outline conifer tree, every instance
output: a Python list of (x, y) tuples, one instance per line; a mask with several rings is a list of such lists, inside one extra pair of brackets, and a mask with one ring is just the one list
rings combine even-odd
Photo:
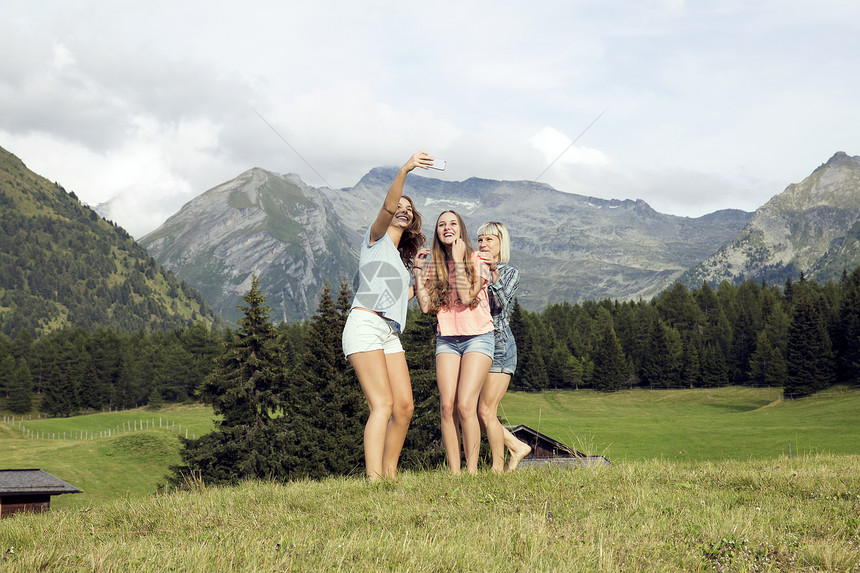
[[(363, 432), (367, 414), (366, 402), (356, 375), (343, 354), (341, 339), (351, 296), (348, 283), (342, 281), (337, 300), (333, 300), (328, 285), (324, 287), (317, 310), (311, 320), (307, 350), (299, 368), (294, 371), (290, 379), (294, 385), (289, 389), (291, 406), (287, 411), (292, 415), (306, 419), (316, 438), (316, 444), (311, 445), (314, 463), (303, 472), (313, 478), (331, 474), (350, 474), (363, 467)], [(305, 396), (301, 402), (292, 402), (296, 396)]]
[(647, 354), (643, 360), (640, 370), (642, 383), (654, 388), (662, 388), (679, 387), (681, 367), (680, 361), (682, 349), (678, 337), (677, 332), (664, 326), (655, 314), (651, 325), (650, 336)]
[(281, 477), (277, 463), (273, 463), (273, 420), (278, 419), (281, 413), (280, 393), (283, 387), (283, 369), (277, 344), (277, 336), (269, 318), (269, 307), (264, 306), (264, 294), (259, 288), (258, 278), (254, 275), (251, 289), (243, 298), (248, 306), (240, 307), (244, 314), (239, 323), (239, 329), (216, 362), (216, 367), (206, 379), (199, 393), (203, 399), (212, 404), (214, 412), (222, 416), (215, 431), (195, 439), (180, 438), (183, 445), (181, 453), (183, 465), (170, 468), (174, 473), (170, 482), (179, 486), (192, 473), (208, 483), (234, 483), (239, 480), (250, 478)]
[(700, 336), (694, 335), (688, 335), (687, 339), (683, 343), (683, 347), (681, 363), (681, 370), (680, 381), (683, 386), (691, 388), (699, 386), (701, 382), (701, 370), (700, 353), (701, 343)]
[(701, 385), (704, 387), (718, 387), (727, 385), (729, 383), (728, 376), (728, 369), (724, 352), (717, 344), (711, 343), (705, 343), (702, 348), (700, 356), (700, 371)]
[(592, 384), (595, 390), (606, 392), (616, 391), (622, 388), (627, 380), (629, 373), (628, 363), (613, 328), (610, 324), (604, 324), (603, 332), (600, 343), (593, 354), (594, 368), (592, 376)]
[(786, 378), (786, 366), (784, 357), (779, 349), (773, 347), (766, 331), (761, 331), (758, 336), (756, 348), (750, 359), (750, 365), (749, 380), (752, 385), (761, 386), (783, 386)]
[(839, 308), (839, 318), (835, 331), (837, 336), (833, 339), (833, 347), (836, 357), (836, 371), (838, 380), (850, 383), (857, 383), (860, 379), (860, 266), (849, 275), (845, 272), (841, 281), (842, 291), (842, 296)]
[(801, 398), (812, 394), (829, 386), (832, 380), (833, 365), (830, 339), (824, 323), (823, 313), (813, 295), (806, 293), (795, 293), (795, 305), (788, 334), (787, 374), (784, 386), (784, 397), (789, 398)]
[(437, 320), (435, 315), (411, 311), (407, 315), (407, 327), (401, 337), (401, 341), (404, 348), (413, 392), (414, 412), (401, 455), (401, 466), (410, 469), (426, 469), (438, 467), (444, 460), (444, 450), (441, 443), (440, 416), (440, 401), (435, 372), (435, 341)]
[(9, 377), (9, 387), (7, 405), (8, 410), (14, 413), (22, 414), (30, 412), (32, 408), (32, 381), (30, 373), (26, 363), (23, 359), (19, 359), (14, 362), (14, 366)]

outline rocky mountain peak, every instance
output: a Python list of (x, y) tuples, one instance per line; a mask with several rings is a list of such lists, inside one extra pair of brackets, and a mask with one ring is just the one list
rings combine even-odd
[(757, 210), (747, 225), (732, 242), (684, 275), (681, 279), (690, 286), (698, 286), (704, 281), (715, 283), (724, 280), (735, 281), (753, 279), (782, 283), (788, 278), (796, 278), (801, 271), (810, 278), (822, 281), (839, 276), (844, 268), (852, 269), (860, 263), (860, 243), (857, 236), (860, 225), (860, 157), (838, 152), (799, 183), (792, 184)]
[(838, 151), (825, 163), (818, 167), (815, 171), (827, 168), (832, 168), (845, 165), (857, 167), (860, 167), (860, 156), (850, 156), (846, 153), (842, 151)]

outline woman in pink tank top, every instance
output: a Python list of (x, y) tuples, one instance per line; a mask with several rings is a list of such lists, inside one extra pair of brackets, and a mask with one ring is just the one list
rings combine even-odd
[(422, 311), (436, 313), (438, 321), (436, 345), (436, 362), (437, 382), (440, 392), (441, 432), (449, 466), (454, 473), (459, 473), (461, 466), (458, 425), (461, 431), (467, 471), (474, 474), (477, 470), (481, 430), (477, 412), (478, 399), (493, 360), (495, 339), (487, 292), (489, 269), (474, 250), (468, 237), (462, 218), (455, 211), (444, 211), (437, 219), (432, 248), (432, 263), (429, 269), (415, 269), (416, 294)]

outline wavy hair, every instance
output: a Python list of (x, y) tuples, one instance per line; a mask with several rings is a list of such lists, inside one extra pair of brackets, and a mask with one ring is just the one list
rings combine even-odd
[[(466, 244), (465, 263), (465, 271), (470, 284), (474, 285), (477, 278), (471, 260), (474, 249), (467, 233), (466, 226), (461, 216), (453, 210), (442, 211), (437, 218), (434, 228), (432, 247), (432, 253), (433, 271), (428, 290), (431, 312), (438, 312), (441, 308), (449, 307), (449, 300), (452, 286), (449, 282), (448, 262), (450, 262), (446, 249), (439, 239), (438, 228), (439, 220), (445, 213), (451, 213), (457, 218), (460, 231), (460, 237)], [(472, 309), (477, 307), (479, 303), (477, 296), (468, 306)]]
[(414, 259), (418, 251), (426, 242), (426, 237), (421, 231), (422, 223), (422, 219), (420, 214), (415, 207), (413, 200), (408, 195), (400, 195), (410, 203), (412, 209), (413, 219), (409, 226), (404, 230), (397, 248), (400, 254), (401, 259), (407, 269), (411, 270), (414, 265)]

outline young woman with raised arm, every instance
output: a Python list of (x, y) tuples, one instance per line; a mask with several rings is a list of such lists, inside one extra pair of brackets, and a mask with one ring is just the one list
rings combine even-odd
[(414, 408), (410, 377), (399, 335), (404, 330), (408, 301), (414, 294), (410, 284), (410, 269), (424, 265), (428, 249), (421, 249), (426, 239), (421, 232), (421, 218), (410, 198), (402, 194), (407, 174), (417, 167), (427, 169), (434, 159), (424, 152), (417, 152), (403, 165), (391, 185), (378, 214), (366, 233), (360, 248), (358, 284), (342, 336), (343, 351), (356, 372), (369, 407), (369, 414), (364, 433), (364, 450), (367, 477), (371, 480), (395, 477), (399, 458)]
[(481, 429), (477, 414), (478, 397), (491, 365), (494, 351), (493, 322), (490, 314), (487, 289), (489, 270), (471, 246), (462, 218), (454, 211), (445, 211), (437, 218), (432, 246), (432, 264), (429, 269), (416, 269), (416, 295), (422, 312), (436, 314), (438, 321), (436, 344), (436, 361), (437, 381), (440, 393), (441, 431), (449, 467), (453, 473), (460, 473), (461, 467), (458, 425), (461, 430), (467, 472), (477, 473)]
[(504, 466), (504, 447), (508, 448), (510, 452), (508, 471), (514, 470), (522, 459), (531, 451), (531, 447), (519, 440), (499, 422), (497, 415), (498, 406), (506, 392), (517, 363), (517, 347), (509, 324), (509, 315), (519, 283), (519, 273), (515, 268), (507, 264), (510, 257), (510, 236), (505, 226), (498, 222), (487, 222), (478, 229), (479, 256), (489, 266), (492, 276), (488, 289), (490, 306), (494, 327), (495, 345), (493, 362), (479, 398), (478, 415), (486, 430), (493, 461), (493, 472), (502, 473)]

